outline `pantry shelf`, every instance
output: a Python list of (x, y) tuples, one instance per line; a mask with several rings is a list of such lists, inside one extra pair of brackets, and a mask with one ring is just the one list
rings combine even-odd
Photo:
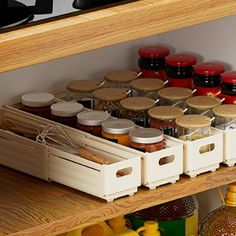
[(56, 183), (48, 183), (38, 179), (4, 167), (0, 165), (0, 187), (1, 191), (0, 200), (0, 236), (9, 235), (19, 235), (23, 236), (34, 235), (40, 236), (55, 235), (72, 230), (80, 226), (85, 226), (97, 222), (146, 208), (185, 196), (197, 193), (223, 185), (236, 181), (236, 166), (232, 167), (221, 167), (216, 172), (203, 174), (193, 179), (183, 176), (177, 183), (165, 185), (154, 190), (150, 190), (142, 187), (134, 196), (118, 199), (113, 202), (108, 203), (92, 196)]
[(227, 0), (225, 1), (217, 0), (140, 0), (125, 4), (78, 15), (64, 19), (32, 26), (0, 34), (0, 62), (0, 72), (3, 72), (35, 64), (40, 63), (75, 54), (144, 37), (208, 21), (235, 14), (236, 12), (236, 0)]

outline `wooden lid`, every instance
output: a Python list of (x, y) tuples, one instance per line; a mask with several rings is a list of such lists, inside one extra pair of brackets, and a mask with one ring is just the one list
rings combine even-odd
[(151, 98), (145, 97), (131, 97), (124, 99), (120, 101), (122, 107), (129, 110), (146, 110), (155, 106), (155, 100)]
[(221, 100), (219, 98), (211, 96), (195, 96), (188, 98), (186, 101), (186, 103), (189, 107), (198, 109), (203, 110), (210, 109), (215, 107), (221, 104)]
[(147, 79), (143, 78), (141, 79), (137, 79), (131, 82), (130, 84), (133, 89), (140, 91), (156, 91), (164, 87), (164, 82), (162, 80), (154, 78), (152, 79)]
[(182, 127), (185, 128), (189, 129), (194, 128), (203, 128), (211, 125), (211, 119), (209, 117), (202, 115), (192, 114), (190, 115), (186, 115), (178, 117), (177, 117), (175, 121), (177, 125)]
[(181, 100), (186, 99), (192, 96), (192, 90), (188, 88), (174, 87), (166, 87), (168, 88), (163, 88), (158, 91), (158, 93), (159, 97), (170, 100)]
[(118, 101), (127, 97), (127, 90), (122, 88), (100, 88), (102, 89), (95, 90), (93, 93), (94, 98), (99, 99), (97, 100), (108, 101)]
[(236, 118), (236, 105), (234, 104), (222, 104), (224, 105), (220, 105), (214, 108), (213, 109), (213, 113), (218, 116), (228, 118)]
[(137, 79), (137, 72), (128, 70), (113, 70), (109, 72), (104, 76), (105, 80), (117, 83), (127, 83), (132, 81), (133, 80)]
[(101, 87), (102, 85), (102, 81), (100, 80), (73, 80), (68, 83), (67, 88), (68, 90), (76, 92), (92, 92), (97, 89)]
[(148, 112), (149, 116), (156, 119), (165, 120), (171, 120), (183, 115), (184, 115), (183, 109), (179, 108), (180, 107), (168, 106), (159, 106), (151, 108)]

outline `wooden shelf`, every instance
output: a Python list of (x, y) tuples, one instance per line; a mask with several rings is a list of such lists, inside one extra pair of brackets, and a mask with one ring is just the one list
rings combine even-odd
[(56, 21), (0, 34), (0, 72), (3, 72), (71, 55), (103, 47), (136, 39), (147, 36), (180, 28), (235, 14), (236, 12), (236, 0), (197, 0), (141, 0), (88, 13), (87, 13)]
[(222, 167), (214, 173), (209, 173), (203, 174), (194, 179), (190, 179), (187, 177), (181, 177), (181, 180), (174, 184), (169, 184), (154, 190), (149, 190), (145, 188), (140, 188), (138, 192), (134, 196), (118, 199), (113, 202), (108, 203), (92, 196), (56, 183), (48, 183), (40, 180), (4, 167), (0, 166), (0, 187), (1, 191), (0, 204), (0, 236), (7, 235), (16, 235), (26, 236), (30, 235), (45, 236), (50, 235), (50, 236), (69, 231), (79, 226), (91, 224), (100, 221), (109, 219), (114, 217), (150, 207), (162, 203), (192, 194), (195, 194), (213, 188), (236, 181), (236, 167)]

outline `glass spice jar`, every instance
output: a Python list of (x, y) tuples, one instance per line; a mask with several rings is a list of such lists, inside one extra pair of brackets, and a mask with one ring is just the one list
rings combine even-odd
[(77, 125), (78, 129), (96, 136), (101, 137), (102, 137), (102, 123), (107, 120), (110, 119), (110, 114), (106, 112), (102, 111), (88, 111), (80, 113), (77, 116)]
[(104, 83), (104, 81), (94, 80), (72, 80), (74, 81), (70, 81), (67, 85), (67, 91), (69, 92), (69, 96), (71, 96), (73, 100), (77, 101), (77, 102), (82, 104), (85, 107), (90, 109), (94, 109), (94, 104), (93, 91), (94, 91), (102, 87)]
[(51, 104), (51, 119), (59, 123), (75, 128), (77, 127), (77, 114), (83, 110), (83, 105), (75, 102), (60, 102), (56, 103), (55, 102), (52, 106)]
[(97, 99), (95, 106), (95, 109), (98, 110), (106, 111), (115, 117), (120, 117), (121, 108), (120, 101), (128, 96), (128, 95), (130, 91), (127, 90), (123, 88), (103, 88), (95, 91), (93, 93), (94, 98)]
[(41, 117), (48, 118), (50, 119), (50, 107), (54, 102), (54, 95), (51, 94), (46, 92), (28, 92), (30, 93), (23, 94), (21, 97), (21, 105), (22, 103), (21, 110), (22, 110)]
[(163, 132), (160, 130), (152, 128), (138, 128), (130, 131), (129, 135), (130, 137), (130, 147), (131, 147), (140, 151), (147, 152), (151, 153), (152, 152), (158, 151), (164, 148), (164, 139)]
[(185, 105), (186, 99), (187, 99), (193, 95), (193, 93), (195, 92), (188, 88), (174, 87), (168, 87), (158, 90), (158, 95), (160, 99), (160, 105), (165, 105), (176, 106), (180, 107), (184, 109), (186, 108), (186, 103)]
[(150, 127), (162, 130), (164, 134), (175, 137), (177, 136), (177, 126), (175, 122), (175, 119), (180, 116), (184, 115), (184, 110), (178, 107), (170, 106), (159, 106), (149, 109), (148, 113), (150, 117)]
[(130, 119), (136, 124), (143, 127), (147, 127), (149, 126), (149, 122), (148, 111), (149, 109), (155, 106), (155, 100), (151, 98), (145, 97), (129, 97), (131, 98), (122, 99), (120, 103), (122, 108), (121, 117), (123, 118)]
[(220, 86), (221, 84), (221, 75), (224, 71), (225, 70), (224, 65), (223, 65), (219, 63), (206, 62), (202, 63), (199, 63), (194, 66), (194, 69), (193, 80), (196, 90), (196, 95), (217, 96), (219, 95), (221, 90)]
[(132, 91), (133, 96), (137, 96), (148, 97), (152, 98), (156, 100), (158, 97), (157, 91), (162, 88), (164, 87), (164, 83), (162, 80), (158, 79), (147, 80), (146, 78), (141, 78), (143, 79), (137, 79), (131, 82), (130, 85), (133, 91), (133, 93)]
[(125, 119), (121, 119), (117, 118), (119, 119), (110, 119), (102, 123), (102, 135), (104, 138), (122, 145), (129, 146), (129, 134), (130, 130), (134, 128), (135, 126), (134, 122), (130, 121), (132, 120)]
[(146, 46), (139, 48), (138, 52), (139, 56), (138, 63), (140, 70), (142, 79), (143, 78), (158, 78), (162, 80), (166, 80), (165, 65), (166, 59), (165, 59), (169, 54), (169, 49), (165, 47), (157, 46)]
[(196, 64), (197, 60), (198, 59), (194, 56), (189, 54), (174, 54), (169, 56), (168, 56), (166, 60), (166, 71), (168, 82), (168, 86), (173, 87), (181, 87), (193, 89), (193, 65)]
[(229, 104), (235, 104), (236, 102), (236, 71), (229, 71), (222, 74), (221, 94), (220, 97), (225, 98), (224, 103)]

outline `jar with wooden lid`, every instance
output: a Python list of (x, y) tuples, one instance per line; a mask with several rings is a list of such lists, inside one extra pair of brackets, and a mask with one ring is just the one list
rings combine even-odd
[(162, 80), (166, 80), (166, 74), (165, 70), (166, 60), (165, 58), (169, 55), (169, 50), (167, 47), (155, 46), (145, 46), (140, 48), (139, 48), (138, 52), (139, 56), (138, 63), (140, 70), (142, 79), (143, 78), (158, 78)]
[(184, 110), (178, 107), (170, 106), (159, 106), (149, 109), (148, 113), (150, 117), (150, 127), (162, 130), (164, 134), (169, 135), (175, 137), (177, 136), (177, 126), (175, 122), (175, 119), (180, 116), (184, 115)]
[(140, 151), (145, 152), (153, 152), (158, 151), (164, 148), (164, 136), (162, 131), (157, 129), (151, 128), (138, 128), (130, 131), (129, 135), (130, 137), (130, 147), (131, 147)]
[(116, 119), (110, 119), (102, 123), (102, 135), (104, 138), (122, 145), (129, 146), (129, 133), (135, 126), (134, 122), (128, 119), (123, 119), (120, 118)]
[(191, 98), (189, 97), (193, 96), (193, 92), (192, 90), (188, 88), (174, 87), (168, 87), (158, 90), (158, 95), (160, 99), (160, 105), (167, 105), (176, 106), (180, 107), (184, 109), (186, 108), (186, 99)]
[(129, 90), (122, 88), (104, 88), (94, 91), (93, 94), (94, 98), (97, 99), (95, 106), (95, 109), (98, 110), (106, 111), (115, 117), (120, 117), (121, 109), (120, 101), (128, 96), (130, 90)]
[(206, 115), (210, 117), (214, 116), (213, 115), (212, 109), (215, 107), (220, 105), (221, 104), (221, 100), (219, 98), (210, 96), (194, 96), (192, 97), (187, 99), (186, 102), (188, 109), (188, 113), (191, 114), (201, 114)]
[(83, 105), (79, 103), (73, 102), (59, 102), (57, 103), (53, 103), (55, 104), (51, 105), (51, 119), (59, 123), (72, 127), (77, 128), (77, 114), (83, 110)]
[(38, 116), (46, 118), (50, 118), (50, 107), (54, 102), (54, 95), (51, 94), (46, 92), (28, 92), (30, 93), (26, 93), (21, 96), (21, 105), (22, 103), (21, 110), (22, 110)]
[(133, 96), (139, 96), (148, 97), (152, 98), (156, 100), (158, 97), (158, 93), (157, 95), (158, 90), (164, 87), (164, 83), (162, 80), (158, 79), (147, 80), (146, 78), (140, 78), (142, 79), (137, 79), (131, 82), (130, 85), (133, 91), (132, 92)]
[(196, 90), (196, 95), (217, 96), (220, 94), (221, 88), (220, 89), (221, 81), (221, 75), (225, 70), (224, 65), (219, 63), (207, 62), (202, 62), (204, 63), (199, 63), (194, 66), (193, 80)]
[(67, 85), (67, 90), (72, 99), (80, 103), (85, 107), (90, 109), (94, 109), (94, 104), (93, 91), (94, 91), (102, 87), (104, 83), (103, 81), (99, 80), (72, 80), (74, 81), (70, 81)]
[(102, 123), (107, 120), (110, 119), (110, 114), (106, 112), (102, 111), (85, 111), (87, 112), (82, 112), (77, 115), (77, 125), (78, 129), (89, 133), (99, 137), (102, 137)]
[(224, 104), (213, 108), (213, 113), (215, 116), (214, 124), (216, 128), (218, 128), (222, 130), (233, 129), (235, 129), (236, 127), (236, 105), (234, 104)]
[(121, 114), (122, 118), (130, 119), (136, 124), (143, 127), (147, 127), (149, 126), (149, 122), (148, 111), (149, 109), (155, 106), (155, 100), (151, 98), (145, 97), (129, 97), (131, 98), (122, 99), (120, 103), (122, 108), (122, 112)]

